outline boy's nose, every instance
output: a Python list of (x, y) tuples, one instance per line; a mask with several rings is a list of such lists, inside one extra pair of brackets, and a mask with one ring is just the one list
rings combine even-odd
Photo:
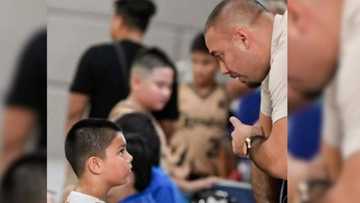
[(133, 159), (133, 157), (129, 152), (128, 155), (127, 159), (129, 163), (131, 163)]

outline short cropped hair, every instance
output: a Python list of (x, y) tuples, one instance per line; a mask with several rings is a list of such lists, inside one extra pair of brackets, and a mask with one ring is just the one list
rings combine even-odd
[(169, 68), (173, 70), (175, 66), (174, 66), (172, 62), (169, 58), (164, 52), (157, 48), (145, 48), (141, 50), (140, 50), (136, 56), (133, 63), (131, 70), (131, 74), (135, 73), (133, 72), (138, 72), (145, 76), (146, 76), (151, 73), (152, 73), (152, 71), (158, 68)]
[(133, 28), (134, 28), (143, 32), (145, 32), (153, 15), (156, 13), (156, 7), (154, 3), (150, 0), (118, 0), (114, 2), (115, 14), (122, 17), (123, 17), (125, 23), (128, 27)]
[(151, 163), (155, 166), (159, 166), (160, 160), (160, 153), (161, 151), (159, 135), (158, 135), (154, 125), (152, 121), (149, 116), (143, 113), (130, 113), (118, 118), (115, 122), (119, 128), (121, 128), (126, 137), (130, 137), (129, 133), (135, 133), (140, 135), (145, 141), (145, 142), (149, 148), (149, 155)]
[(46, 158), (46, 153), (40, 153), (29, 154), (25, 155), (19, 159), (13, 162), (4, 174), (0, 187), (0, 202), (13, 203), (25, 202), (30, 203), (46, 203), (46, 184), (47, 186), (46, 177), (47, 172), (46, 169), (47, 165)]
[[(236, 17), (240, 23), (246, 24), (250, 22), (252, 17), (258, 12), (267, 11), (266, 7), (258, 0), (223, 0), (215, 7), (208, 17), (207, 21), (206, 22), (204, 32), (206, 33), (210, 27), (215, 25), (219, 20), (220, 19), (224, 20), (223, 17), (225, 15)], [(225, 13), (224, 11), (226, 7), (227, 8), (230, 7), (230, 9), (227, 9)]]
[(106, 149), (117, 135), (117, 133), (121, 132), (119, 128), (113, 122), (103, 119), (88, 118), (90, 119), (84, 119), (76, 123), (69, 131), (66, 138), (65, 145), (65, 153), (66, 157), (74, 171), (77, 176), (80, 177), (84, 171), (85, 165), (88, 158), (92, 156), (96, 156), (101, 158), (105, 158), (105, 151)]

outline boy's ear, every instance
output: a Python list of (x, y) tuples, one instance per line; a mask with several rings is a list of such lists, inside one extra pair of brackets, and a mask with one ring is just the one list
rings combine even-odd
[(92, 156), (89, 158), (88, 159), (86, 163), (86, 166), (90, 173), (97, 175), (101, 174), (103, 169), (102, 164), (102, 160), (98, 157)]
[(140, 84), (142, 83), (142, 79), (139, 73), (133, 73), (131, 76), (130, 83), (132, 84), (130, 84), (132, 89), (136, 90), (139, 89)]

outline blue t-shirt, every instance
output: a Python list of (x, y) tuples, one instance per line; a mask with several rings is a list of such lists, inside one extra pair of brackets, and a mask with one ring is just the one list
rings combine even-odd
[(143, 191), (134, 195), (132, 195), (120, 202), (123, 203), (153, 203), (151, 202), (160, 203), (182, 203), (186, 202), (182, 194), (178, 188), (175, 184), (170, 178), (161, 168), (157, 167), (152, 167), (152, 179), (148, 187)]
[(152, 194), (147, 192), (148, 193), (140, 192), (142, 193), (138, 193), (134, 195), (132, 195), (123, 200), (124, 201), (118, 202), (121, 203), (156, 203), (156, 202), (153, 197)]
[(313, 103), (298, 110), (291, 115), (289, 121), (288, 151), (295, 157), (301, 159), (309, 160), (313, 158), (318, 152), (320, 148), (320, 141), (322, 117), (322, 105), (320, 101), (317, 101)]
[(260, 106), (261, 94), (259, 89), (257, 89), (241, 97), (237, 112), (235, 112), (235, 116), (243, 123), (248, 125), (252, 125), (258, 120), (260, 112)]

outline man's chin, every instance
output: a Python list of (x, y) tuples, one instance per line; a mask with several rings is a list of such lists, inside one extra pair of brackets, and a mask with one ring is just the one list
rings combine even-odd
[(324, 88), (320, 86), (316, 87), (307, 87), (301, 86), (291, 85), (291, 88), (305, 100), (310, 101), (316, 100), (317, 99), (322, 95)]
[(253, 89), (257, 88), (261, 86), (261, 82), (242, 82), (250, 88)]

